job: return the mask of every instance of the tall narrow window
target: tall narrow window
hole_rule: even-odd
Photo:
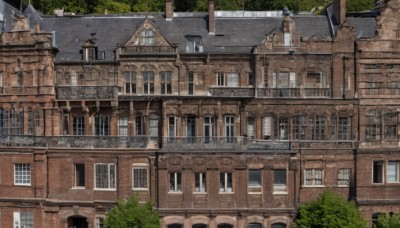
[[[75,173],[74,177],[75,181],[75,187],[85,187],[85,164],[75,164]]]
[[[142,31],[140,37],[140,45],[143,46],[150,46],[154,44],[154,32],[152,30],[146,29]]]
[[[195,192],[206,192],[206,174],[204,173],[195,173]]]
[[[156,141],[158,137],[159,123],[159,116],[155,114],[151,114],[150,116],[149,114],[149,134],[151,138],[155,141]]]
[[[275,169],[274,172],[274,183],[273,187],[274,192],[285,192],[286,190],[286,170],[284,169]]]
[[[186,123],[187,125],[187,132],[186,130],[187,138],[187,142],[189,143],[193,143],[195,142],[196,130],[196,120],[195,116],[188,116],[187,119]]]
[[[234,128],[235,121],[234,123],[235,117],[233,116],[225,116],[224,119],[224,131],[225,141],[228,143],[234,143],[234,132],[235,126]]]
[[[189,73],[188,78],[188,95],[193,95],[194,93],[194,77],[193,73]]]
[[[226,85],[229,87],[238,87],[239,85],[239,75],[236,73],[228,73],[226,76],[226,82],[227,80]]]
[[[172,92],[172,73],[169,71],[163,71],[165,72],[161,72],[161,94],[171,94]]]
[[[339,169],[338,174],[338,185],[341,186],[350,186],[350,179],[351,173],[351,169],[347,168],[341,168],[343,169]]]
[[[3,72],[0,72],[0,87],[3,87],[4,85],[4,83]]]
[[[225,74],[223,73],[217,73],[217,86],[225,86]]]
[[[232,173],[220,173],[220,192],[233,192],[232,183]]]
[[[388,161],[387,179],[387,182],[390,183],[396,183],[400,182],[399,177],[399,168],[400,162],[398,161]]]
[[[135,117],[135,134],[138,135],[144,135],[144,129],[143,122],[144,124],[143,117],[140,113],[139,113],[137,113]]]
[[[291,46],[292,42],[292,37],[291,33],[284,33],[284,46],[286,47]]]
[[[257,169],[249,169],[248,172],[248,191],[251,192],[261,192],[262,187],[261,176],[261,170]]]
[[[119,125],[118,123],[119,135],[122,136],[127,136],[128,134],[128,117],[126,116],[123,116],[119,117]]]
[[[351,140],[350,136],[351,126],[351,121],[349,117],[347,117],[339,116],[338,121],[338,140]]]
[[[305,169],[305,180],[304,185],[309,186],[318,186],[323,185],[323,173],[322,169]]]
[[[115,190],[116,188],[116,168],[115,164],[109,163],[111,164],[95,164],[95,188],[98,189],[110,189]]]
[[[386,113],[384,116],[384,140],[387,141],[393,141],[397,140],[397,113],[395,112],[393,113]]]
[[[373,175],[372,179],[373,183],[383,183],[384,167],[384,162],[382,161],[375,161],[373,162],[373,166],[372,175]]]
[[[72,70],[70,73],[70,80],[71,86],[77,86],[78,82],[77,78],[77,74],[76,71]]]
[[[146,71],[144,72],[143,73],[143,88],[144,94],[154,94],[154,72],[150,71]]]
[[[381,112],[380,110],[372,109],[374,110],[370,110],[366,113],[365,134],[365,140],[368,141],[378,141],[381,139],[381,135],[380,131],[381,127]]]
[[[85,133],[85,120],[83,116],[74,116],[73,119],[73,134],[76,135],[84,135]]]
[[[250,138],[255,138],[255,118],[253,117],[248,117],[247,120],[247,136]]]
[[[311,116],[309,120],[310,126],[311,136],[311,140],[325,140],[325,116],[315,115],[317,116]]]
[[[96,115],[95,118],[95,126],[94,124],[95,130],[95,135],[100,136],[105,136],[109,135],[109,117],[107,116]]]
[[[97,217],[96,220],[96,228],[104,228],[105,224],[104,223],[104,218],[100,217]]]
[[[147,182],[148,176],[148,172],[147,165],[143,164],[144,165],[137,165],[135,163],[132,169],[132,186],[134,190],[147,190],[147,186],[148,186]]]
[[[39,116],[39,112],[38,111],[34,111],[30,110],[28,112],[28,134],[35,134],[36,132],[36,128],[39,127],[40,120]]]
[[[290,125],[289,124],[289,118],[281,115],[277,121],[275,121],[274,128],[274,138],[277,140],[289,140]]]
[[[3,120],[3,124],[4,134],[13,135],[18,135],[23,134],[24,118],[24,112],[22,111],[18,112],[13,107],[12,109],[4,111]]]
[[[18,164],[14,164],[14,183],[15,185],[19,185],[30,186],[31,184],[31,168],[29,163],[25,164],[24,163],[20,163]]]
[[[214,117],[212,116],[207,116],[205,117],[204,118],[204,142],[207,143],[211,142],[213,141],[214,133]]]
[[[176,117],[174,116],[169,116],[168,119],[168,136],[170,141],[174,141],[177,134],[176,133]]]
[[[18,84],[18,86],[24,86],[24,75],[23,71],[19,71],[15,74],[17,74]]]
[[[170,180],[170,187],[169,192],[182,192],[182,184],[181,173],[175,172],[176,173],[171,173],[169,174]]]
[[[270,116],[267,116],[263,118],[263,137],[264,135],[263,139],[266,140],[270,140],[271,138],[272,119]]]
[[[307,125],[306,124],[306,116],[304,115],[300,116],[293,116],[292,133],[292,139],[295,140],[305,140],[306,138]]]
[[[128,94],[135,94],[136,92],[136,73],[131,71],[127,71],[129,72],[125,72],[125,93]]]

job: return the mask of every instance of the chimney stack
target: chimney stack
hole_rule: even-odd
[[[333,11],[335,16],[338,21],[339,24],[342,24],[346,19],[346,0],[334,0],[333,3]]]
[[[172,21],[174,12],[173,11],[173,0],[165,0],[165,13],[166,21]]]
[[[209,8],[208,6],[209,13],[208,24],[209,30],[209,34],[211,35],[215,35],[215,24],[214,7],[214,0],[209,0]]]

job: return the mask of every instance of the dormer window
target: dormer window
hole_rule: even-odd
[[[186,38],[186,44],[187,42],[186,51],[188,53],[201,53],[203,52],[203,48],[202,37],[200,36],[189,36],[187,37]]]
[[[95,43],[92,39],[87,39],[83,47],[82,57],[84,61],[105,60],[105,51],[99,51]]]
[[[150,46],[154,44],[154,32],[152,30],[146,29],[141,32],[140,41],[140,45],[143,46]]]

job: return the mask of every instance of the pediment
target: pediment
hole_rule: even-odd
[[[125,47],[142,46],[157,46],[168,47],[172,47],[172,45],[162,36],[160,32],[152,22],[147,18],[143,21],[143,23],[123,46]]]

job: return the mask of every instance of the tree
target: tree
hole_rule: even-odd
[[[119,2],[112,0],[100,0],[98,5],[94,7],[94,11],[95,13],[104,14],[106,11],[111,14],[118,13],[126,13],[131,11],[130,6],[127,4]]]
[[[367,227],[367,222],[363,219],[358,210],[354,201],[347,201],[343,196],[333,193],[332,190],[327,190],[321,194],[316,200],[304,204],[300,206],[299,212],[299,216],[295,223],[297,228],[308,228],[312,227],[317,228],[321,227],[328,228],[346,227],[349,228],[358,228]]]
[[[366,10],[370,10],[374,8],[375,4],[375,0],[350,0],[346,1],[346,11],[351,12],[357,12]]]
[[[400,214],[386,213],[378,216],[378,218],[374,223],[373,227],[376,228],[389,228],[400,227]]]
[[[120,227],[121,228],[160,228],[160,221],[158,213],[154,210],[153,210],[151,202],[147,202],[146,204],[140,204],[137,196],[132,196],[127,200],[119,200],[116,206],[108,212],[105,222],[105,227],[108,228]]]

